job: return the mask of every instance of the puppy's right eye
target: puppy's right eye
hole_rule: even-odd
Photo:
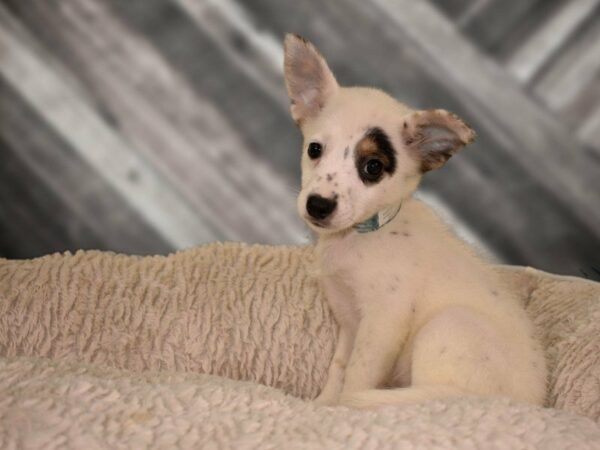
[[[312,159],[316,159],[320,157],[322,153],[322,147],[321,143],[313,142],[309,144],[307,154],[308,152],[308,156]]]

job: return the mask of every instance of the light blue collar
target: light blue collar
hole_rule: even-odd
[[[376,231],[394,219],[400,210],[403,203],[398,204],[400,205],[381,210],[374,215],[368,219],[364,221],[354,225],[353,228],[359,233],[366,233]]]

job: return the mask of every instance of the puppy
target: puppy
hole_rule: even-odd
[[[323,57],[311,43],[296,35],[285,36],[285,81],[291,104],[291,115],[303,133],[302,188],[298,198],[298,212],[318,236],[317,251],[319,278],[340,330],[337,347],[330,365],[327,382],[316,401],[321,404],[367,408],[391,404],[408,404],[433,399],[473,395],[492,397],[502,396],[541,405],[545,397],[546,368],[543,353],[534,336],[533,326],[519,301],[499,283],[492,269],[451,232],[430,208],[412,197],[424,172],[442,167],[449,158],[474,139],[475,133],[459,117],[445,110],[415,111],[377,89],[339,86]]]

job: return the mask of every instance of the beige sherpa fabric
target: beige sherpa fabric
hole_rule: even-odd
[[[426,403],[408,408],[388,407],[375,411],[359,411],[342,408],[319,407],[268,387],[211,376],[177,372],[132,373],[96,366],[26,358],[6,359],[0,363],[0,448],[73,449],[215,448],[238,449],[438,449],[578,449],[598,449],[600,445],[600,428],[589,419],[554,409],[543,409],[502,400],[464,399]]]
[[[32,260],[18,261],[0,260],[0,356],[36,356],[131,370],[166,370],[207,373],[274,386],[296,396],[311,398],[316,396],[325,378],[329,358],[334,349],[333,320],[314,279],[307,276],[312,255],[312,248],[265,247],[230,244],[214,244],[168,256],[140,257],[93,251],[66,255],[55,254]]]
[[[374,411],[355,411],[344,408],[316,407],[306,400],[319,393],[334,346],[334,323],[311,272],[313,252],[311,247],[278,247],[214,244],[163,257],[137,257],[98,252],[79,252],[74,255],[52,255],[29,261],[0,261],[0,448],[167,448],[171,447],[246,448],[600,448],[600,284],[574,278],[558,277],[529,269],[499,268],[505,279],[522,296],[546,346],[551,371],[549,403],[561,409],[539,408],[503,400],[465,399],[427,402],[416,407],[389,407]]]
[[[500,267],[500,271],[526,304],[528,310],[535,323],[547,355],[547,359],[550,371],[548,405],[574,412],[594,418],[600,425],[600,283],[584,280],[574,277],[552,275],[530,268]]]

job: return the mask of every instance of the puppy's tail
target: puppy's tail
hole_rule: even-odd
[[[346,406],[359,409],[369,409],[389,405],[407,405],[419,403],[429,400],[442,399],[456,397],[472,396],[473,394],[460,387],[444,385],[424,385],[422,386],[413,386],[389,390],[381,389],[368,390],[345,394],[340,398],[340,405]]]

